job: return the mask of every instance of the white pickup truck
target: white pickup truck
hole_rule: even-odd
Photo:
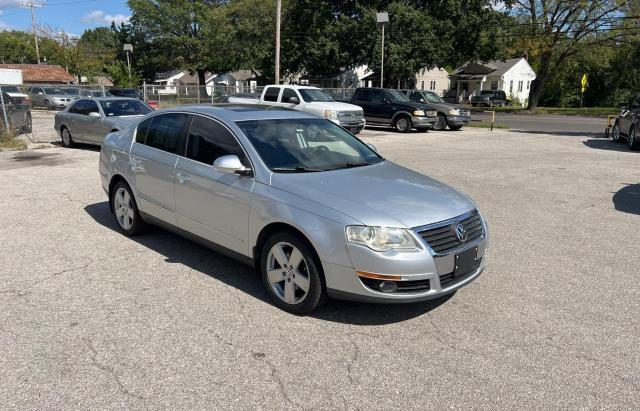
[[[328,119],[355,134],[359,133],[365,126],[366,122],[364,118],[362,108],[355,105],[335,101],[330,95],[320,88],[310,86],[288,85],[267,85],[259,98],[240,96],[229,96],[227,99],[229,103],[280,106],[304,112]]]

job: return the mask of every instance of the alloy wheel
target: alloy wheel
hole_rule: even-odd
[[[617,123],[615,123],[613,127],[612,134],[611,134],[613,142],[618,142],[620,139],[620,133],[619,124]]]
[[[71,144],[71,138],[69,130],[66,128],[64,128],[62,134],[62,138],[64,146],[69,147]]]
[[[121,187],[116,190],[114,201],[114,209],[117,220],[120,226],[125,230],[129,230],[133,226],[134,220],[135,215],[131,197],[127,190]]]
[[[310,285],[310,277],[308,265],[302,253],[296,247],[289,243],[283,242],[277,242],[270,250],[267,257],[267,278],[272,290],[277,297],[286,303],[292,305],[298,304],[304,300],[308,293]]]
[[[403,118],[399,118],[396,122],[396,127],[398,130],[399,131],[403,132],[407,130],[409,126],[409,122],[406,118],[402,117]]]
[[[434,130],[439,131],[445,130],[447,126],[446,118],[442,115],[438,115],[437,120],[433,128]]]

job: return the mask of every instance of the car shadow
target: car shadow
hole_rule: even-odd
[[[611,140],[607,139],[591,139],[583,142],[583,144],[590,148],[610,151],[629,152],[630,151],[627,145],[623,143],[617,143]]]
[[[534,130],[521,130],[516,127],[512,127],[509,131],[514,131],[519,133],[528,134],[544,135],[564,137],[587,137],[596,139],[599,138],[603,141],[607,141],[604,136],[604,132],[598,132],[576,131],[556,131]]]
[[[153,227],[148,234],[128,238],[165,257],[166,263],[181,264],[235,288],[257,299],[271,304],[270,299],[258,276],[253,268],[159,227]],[[333,300],[308,315],[313,318],[333,322],[357,325],[384,325],[407,320],[425,314],[447,301],[454,294],[450,294],[427,302],[408,304],[373,304]],[[84,209],[87,214],[104,227],[121,233],[109,209],[109,205],[107,201],[88,205]],[[206,257],[207,263],[202,263]]]
[[[625,184],[627,185],[614,194],[612,199],[615,209],[622,212],[631,214],[640,215],[640,184]]]

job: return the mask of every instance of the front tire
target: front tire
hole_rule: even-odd
[[[614,124],[611,134],[611,138],[613,142],[619,143],[621,142],[620,133],[620,128],[619,121],[616,121]]]
[[[637,135],[635,126],[632,126],[629,132],[627,140],[629,149],[633,151],[636,151],[640,150],[640,142]]]
[[[311,312],[326,300],[326,293],[322,282],[321,265],[314,252],[309,245],[298,236],[294,234],[284,232],[275,234],[266,241],[262,249],[260,269],[263,282],[274,304],[284,310],[296,314],[303,314]]]
[[[75,144],[68,128],[63,126],[61,131],[62,137],[62,143],[65,148],[72,148]]]
[[[410,132],[412,127],[411,119],[407,116],[403,115],[399,116],[398,116],[394,122],[394,127],[398,132],[405,133]]]
[[[447,121],[445,116],[441,114],[438,114],[437,118],[437,122],[433,125],[433,130],[438,131],[442,131],[446,129],[447,125]]]
[[[120,229],[126,236],[134,236],[143,233],[147,227],[146,223],[142,219],[139,212],[136,201],[130,188],[124,181],[118,181],[112,189],[111,205],[113,214]]]

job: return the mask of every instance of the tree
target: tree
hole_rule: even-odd
[[[528,103],[528,109],[536,108],[546,85],[567,59],[576,55],[582,48],[613,41],[625,32],[618,31],[620,19],[629,9],[629,2],[625,0],[516,0],[511,4],[515,15],[520,18],[521,23],[514,31],[517,40],[521,39],[537,70],[537,79],[532,83]]]

